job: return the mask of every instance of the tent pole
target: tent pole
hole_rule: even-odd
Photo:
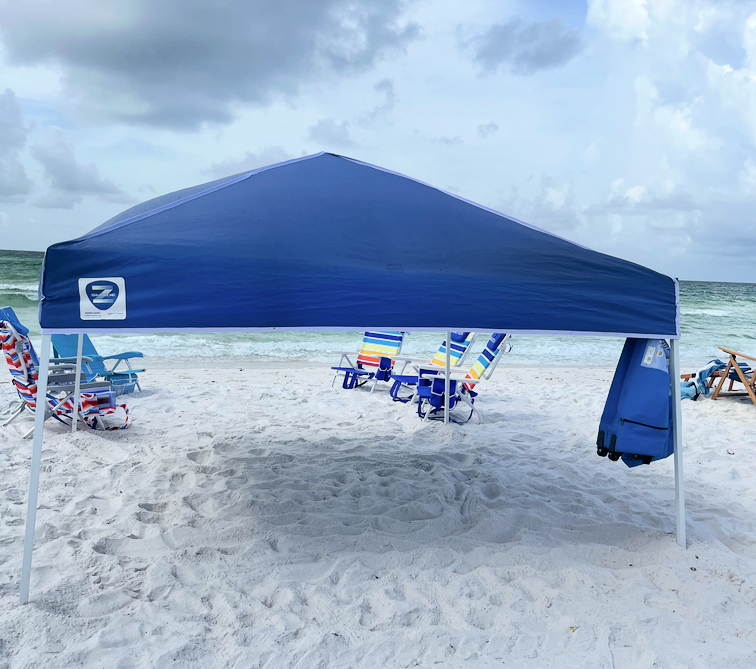
[[[40,368],[38,372],[37,397],[37,406],[35,412],[35,424],[33,438],[29,492],[20,590],[20,604],[27,604],[29,600],[29,593],[37,504],[41,457],[44,425],[47,409],[47,385],[50,353],[51,335],[43,333],[40,355]]]
[[[686,535],[685,504],[684,495],[683,460],[682,425],[681,408],[679,347],[679,339],[671,339],[671,392],[673,400],[673,418],[674,458],[675,488],[676,525],[677,542],[681,548],[687,549]]]
[[[78,415],[79,413],[78,409],[80,400],[80,392],[81,372],[83,345],[83,333],[78,335],[75,382],[74,399],[74,409],[72,419],[72,424],[71,431],[74,432],[77,430]]]
[[[450,359],[451,337],[451,332],[446,332],[446,346],[445,369],[445,378],[444,423],[449,424],[450,400]]]

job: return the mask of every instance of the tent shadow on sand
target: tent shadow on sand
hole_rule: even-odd
[[[547,453],[535,460],[522,456],[515,445],[505,456],[488,448],[452,447],[410,452],[391,439],[354,438],[346,450],[340,439],[307,440],[294,438],[262,444],[254,438],[220,439],[201,449],[186,450],[185,462],[160,475],[172,478],[173,484],[151,500],[140,503],[136,519],[159,527],[174,536],[185,536],[173,548],[189,549],[195,542],[242,550],[253,536],[266,539],[281,552],[286,545],[291,553],[402,550],[444,548],[467,551],[486,546],[517,546],[521,541],[548,549],[567,544],[601,544],[634,550],[663,536],[674,524],[669,488],[663,484],[659,490],[646,490],[646,499],[634,499],[635,489],[615,486],[612,491],[585,470]],[[116,547],[122,540],[104,539],[99,552],[122,554]],[[136,548],[137,539],[130,539],[128,553],[136,556],[150,553]],[[229,544],[214,534],[219,531],[236,539]],[[179,525],[193,528],[182,535]]]

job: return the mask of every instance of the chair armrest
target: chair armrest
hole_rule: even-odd
[[[756,362],[756,357],[753,357],[746,354],[741,353],[719,346],[721,347],[717,347],[724,352],[737,357],[742,357]]]
[[[68,358],[50,358],[49,362],[56,365],[65,364],[70,364],[75,365],[77,361],[77,357],[70,357]],[[89,363],[92,362],[92,358],[84,356],[83,355],[80,361]]]
[[[108,371],[104,372],[106,373],[99,374],[105,378],[108,378],[116,376],[127,376],[131,374],[137,374],[145,372],[146,370],[145,368],[139,369],[130,369],[124,368],[122,370]]]
[[[102,360],[120,360],[134,358],[140,358],[144,357],[142,352],[127,352],[120,354],[102,357]]]
[[[417,365],[413,367],[418,371],[419,376],[423,376],[423,372],[434,372],[437,379],[438,378],[445,378],[445,368],[436,366],[424,365]],[[460,371],[451,367],[449,376],[450,380],[467,383],[474,384],[478,383],[484,379],[480,379],[468,378],[465,376],[454,375],[455,370],[459,375]]]

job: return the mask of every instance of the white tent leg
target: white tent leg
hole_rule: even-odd
[[[450,404],[450,360],[451,338],[451,332],[446,332],[446,346],[445,369],[445,383],[444,406],[444,423],[449,424]]]
[[[78,414],[79,414],[78,410],[80,399],[80,382],[82,362],[83,342],[83,334],[79,334],[77,348],[76,371],[74,396],[74,400],[71,431],[74,432],[77,430]]]
[[[51,338],[50,334],[43,334],[40,355],[40,368],[38,372],[37,397],[37,407],[35,413],[35,424],[32,451],[31,468],[24,548],[20,589],[20,604],[27,604],[29,600],[29,593],[37,504],[42,445],[44,425],[47,404],[46,400]]]
[[[680,383],[679,339],[671,339],[671,390],[673,402],[674,462],[675,484],[676,530],[677,542],[681,548],[687,549],[686,535],[685,502],[684,495],[682,429]]]

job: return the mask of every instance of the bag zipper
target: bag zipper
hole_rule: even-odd
[[[642,426],[658,430],[668,430],[668,427],[661,427],[653,426],[635,421],[630,420],[628,419],[620,418],[621,425],[625,423],[625,422]]]

